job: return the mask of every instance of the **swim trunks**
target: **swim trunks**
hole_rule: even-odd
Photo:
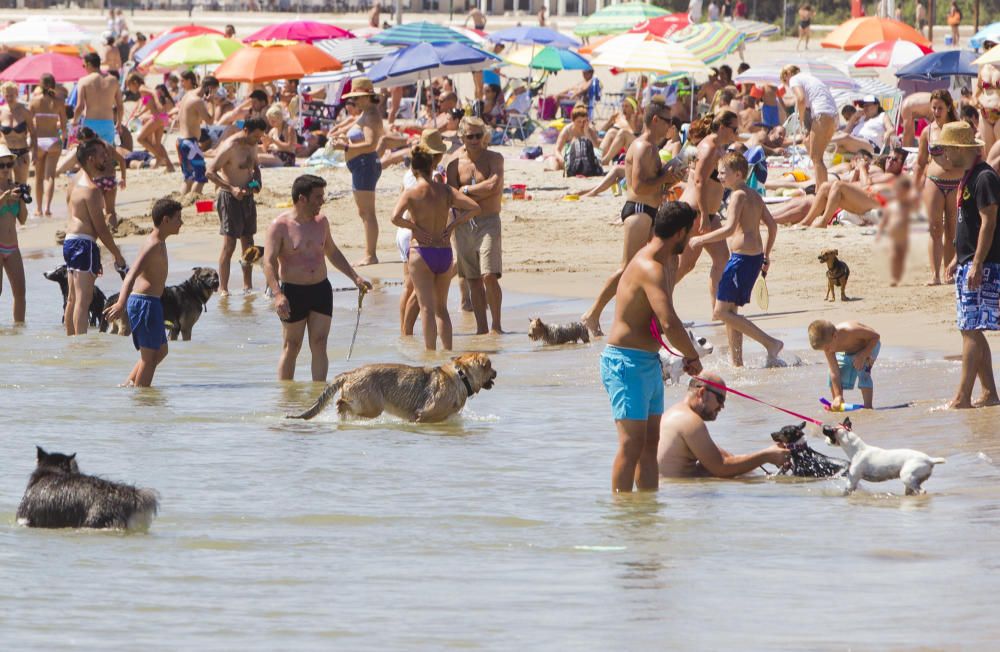
[[[602,382],[610,398],[614,420],[647,420],[649,416],[662,414],[664,410],[664,385],[659,357],[657,353],[643,350],[607,345],[602,353],[600,364]]]
[[[763,265],[764,254],[752,255],[732,254],[724,270],[719,283],[716,300],[733,303],[738,306],[746,305],[750,300],[753,287]]]
[[[216,200],[216,208],[220,221],[220,234],[232,237],[245,237],[255,235],[257,228],[257,215],[256,204],[252,193],[248,192],[243,199],[238,199],[228,191],[220,190]]]
[[[352,176],[352,191],[364,191],[371,192],[375,191],[377,183],[381,175],[382,171],[381,163],[378,156],[373,152],[358,156],[347,161],[346,165]]]
[[[633,201],[626,201],[620,215],[623,224],[628,217],[636,214],[643,213],[649,216],[651,220],[654,220],[657,212],[657,207]]]
[[[109,119],[94,119],[85,117],[82,121],[83,125],[93,130],[102,141],[114,147],[116,132],[114,121]]]
[[[957,317],[958,328],[962,331],[983,330],[1000,330],[1000,263],[984,263],[981,284],[976,290],[969,290],[967,286],[968,273],[972,263],[969,261],[958,266],[955,277]]]
[[[471,280],[480,279],[484,274],[491,274],[499,278],[502,273],[501,220],[499,215],[479,216],[468,223],[457,226],[454,231],[459,276]]]
[[[853,390],[856,384],[859,389],[864,389],[873,388],[873,381],[871,375],[872,366],[877,358],[881,347],[881,343],[877,343],[871,355],[871,363],[865,365],[860,372],[854,366],[854,359],[855,354],[850,354],[843,352],[836,353],[836,358],[840,372],[841,386],[843,390]]]
[[[769,105],[761,104],[761,117],[763,123],[772,128],[778,126],[780,123],[780,116],[778,108],[776,105]]]
[[[206,163],[202,152],[199,146],[196,138],[181,138],[177,140],[177,149],[179,157],[182,174],[185,181],[192,181],[199,184],[207,183],[206,168]]]
[[[132,337],[134,345],[137,350],[141,348],[159,350],[167,341],[165,329],[163,306],[160,298],[138,293],[131,293],[128,299],[126,308],[132,332]]]
[[[282,282],[279,287],[289,302],[289,317],[281,320],[287,323],[294,323],[307,318],[310,312],[314,312],[332,317],[333,302],[332,293],[332,286],[327,278],[319,283],[304,285]]]
[[[63,255],[68,271],[77,271],[90,273],[96,276],[100,276],[103,270],[101,264],[100,249],[93,237],[85,234],[70,234],[65,237],[63,245]]]

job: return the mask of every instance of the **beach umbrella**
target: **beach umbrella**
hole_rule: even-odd
[[[437,76],[485,69],[501,59],[494,55],[461,43],[419,43],[402,49],[387,56],[370,68],[367,74],[374,84],[395,86],[406,85]]]
[[[741,19],[737,19],[728,23],[733,27],[745,35],[746,43],[755,42],[763,38],[767,38],[778,34],[781,30],[777,25],[756,21]]]
[[[330,24],[306,20],[293,20],[269,25],[262,28],[243,39],[244,44],[258,41],[283,40],[310,43],[321,40],[336,39],[354,39],[355,35],[349,31]]]
[[[155,66],[163,68],[190,67],[201,65],[221,63],[234,53],[246,47],[238,41],[221,35],[211,34],[201,34],[179,39],[171,43],[159,53],[142,61],[143,66]]]
[[[895,74],[899,79],[910,79],[933,80],[947,77],[960,76],[977,77],[978,71],[972,62],[976,59],[976,53],[968,50],[949,50],[929,54],[899,69]]]
[[[45,53],[22,58],[0,73],[0,79],[20,83],[37,84],[42,74],[52,74],[57,83],[74,82],[87,74],[81,59],[78,55],[70,55],[55,53]]]
[[[343,63],[377,61],[394,52],[396,48],[373,43],[360,38],[340,39],[317,41],[312,44]]]
[[[978,49],[982,48],[985,41],[991,41],[995,43],[1000,43],[1000,21],[989,25],[983,28],[969,39],[973,48]]]
[[[972,62],[973,65],[978,66],[988,64],[1000,65],[1000,44],[992,48],[988,51]]]
[[[94,40],[95,35],[72,22],[50,17],[35,16],[12,24],[0,31],[0,45],[14,46],[23,45],[81,45],[86,44]]]
[[[667,10],[642,2],[626,2],[628,3],[609,5],[597,11],[575,27],[573,31],[579,36],[590,36],[606,34],[613,34],[625,32],[642,22],[649,19],[668,14]]]
[[[554,46],[560,48],[575,48],[581,45],[580,41],[571,37],[562,34],[550,28],[534,26],[518,26],[491,33],[487,39],[496,43],[511,43],[525,45]]]
[[[685,13],[676,13],[659,16],[642,21],[629,30],[630,33],[649,33],[662,38],[666,38],[679,31],[687,27],[691,24],[689,14]]]
[[[152,38],[141,48],[134,55],[134,60],[138,62],[143,61],[160,52],[172,43],[182,38],[204,34],[215,34],[220,36],[224,36],[223,32],[210,28],[194,25],[184,25],[171,28],[159,34]]]
[[[894,40],[878,42],[869,45],[858,51],[847,60],[847,64],[856,68],[873,67],[892,67],[897,68],[910,63],[932,52],[932,48],[919,45],[908,41]]]
[[[815,77],[832,89],[842,89],[853,90],[858,88],[858,83],[848,75],[831,64],[812,61],[795,61],[794,64],[799,67],[801,72],[809,74]],[[741,83],[769,84],[776,86],[781,85],[780,76],[781,69],[787,64],[783,62],[755,65],[745,72],[734,76],[734,82]]]
[[[452,29],[430,22],[423,21],[394,26],[389,29],[380,32],[369,38],[370,41],[387,45],[410,45],[422,43],[434,44],[443,43],[462,43],[469,46],[474,45],[472,40]]]
[[[871,43],[890,40],[906,40],[927,47],[932,47],[932,43],[918,31],[909,25],[893,19],[871,16],[852,19],[845,22],[831,32],[819,44],[825,48],[841,49],[850,51],[859,50]]]
[[[310,74],[324,71],[339,70],[343,67],[338,60],[316,47],[308,44],[279,45],[271,42],[259,42],[237,51],[219,65],[213,74],[219,81],[230,82],[236,81],[254,83],[283,79],[300,79]]]
[[[539,48],[523,46],[511,52],[504,60],[508,63],[528,68],[543,70],[554,72],[564,70],[592,70],[591,64],[582,56],[568,49],[551,46]]]
[[[487,47],[488,35],[485,31],[472,28],[455,26],[450,28],[462,35],[467,37],[476,47],[483,49]]]
[[[682,45],[705,63],[712,63],[721,59],[736,50],[745,38],[744,34],[726,23],[716,21],[692,25],[672,35],[669,40]]]
[[[611,67],[624,72],[649,72],[662,74],[683,73],[692,76],[697,75],[703,78],[710,72],[708,66],[681,45],[649,34],[623,34],[603,44],[598,55],[590,62],[594,66]]]

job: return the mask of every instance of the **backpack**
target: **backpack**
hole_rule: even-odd
[[[604,171],[599,160],[596,155],[593,144],[588,138],[576,138],[570,145],[565,158],[565,176],[570,177],[578,176],[591,177],[604,175]]]

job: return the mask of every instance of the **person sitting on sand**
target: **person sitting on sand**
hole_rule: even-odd
[[[260,167],[295,167],[295,152],[297,145],[297,136],[294,124],[286,118],[283,106],[279,103],[274,103],[265,113],[270,130],[263,136],[258,154],[258,159]]]
[[[556,171],[565,169],[565,159],[569,148],[576,139],[583,138],[591,141],[597,155],[600,156],[600,140],[596,131],[589,119],[586,106],[578,103],[571,112],[571,120],[561,131],[555,144],[553,154],[545,157],[545,171]]]
[[[606,133],[601,141],[599,149],[604,153],[601,162],[605,167],[615,158],[626,150],[631,143],[642,131],[642,118],[637,100],[633,97],[626,97],[620,110],[608,118],[601,130]]]
[[[735,455],[719,447],[710,436],[705,422],[715,421],[724,407],[727,394],[725,381],[717,373],[705,372],[698,378],[690,379],[685,397],[662,414],[657,451],[657,462],[660,476],[668,478],[689,478],[702,477],[731,478],[748,473],[764,464],[772,464],[781,468],[789,459],[790,452],[775,444],[751,454]]]
[[[683,144],[680,138],[680,130],[683,124],[677,117],[670,117],[664,143],[659,150],[661,161],[668,161],[678,157],[682,149]],[[609,188],[621,183],[626,177],[624,160],[620,163],[612,166],[598,185],[580,194],[580,197],[596,197]],[[676,183],[665,190],[678,187]],[[620,221],[615,219],[612,223],[616,225]]]
[[[874,187],[870,170],[871,154],[861,150],[852,162],[854,170],[851,176],[846,180],[836,179],[820,185],[816,190],[816,195],[809,210],[799,223],[806,226],[824,228],[831,224],[838,210],[862,216],[871,211],[877,211],[886,206],[889,198],[885,186]]]

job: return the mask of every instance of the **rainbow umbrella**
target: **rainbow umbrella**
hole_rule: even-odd
[[[932,52],[932,48],[919,45],[909,41],[893,40],[874,43],[859,50],[847,60],[847,64],[856,68],[873,67],[892,67],[897,68],[910,63]]]
[[[134,55],[135,61],[142,62],[160,52],[175,41],[184,38],[201,34],[215,34],[223,36],[223,33],[215,29],[194,25],[184,25],[171,28],[148,41],[146,45],[139,49]]]
[[[549,46],[539,48],[524,46],[514,50],[504,59],[507,63],[524,67],[554,72],[564,70],[592,70],[591,64],[582,56],[564,48]]]
[[[667,10],[642,2],[627,2],[629,3],[611,5],[598,10],[574,28],[574,34],[587,37],[597,35],[621,33],[629,30],[639,23],[649,19],[668,14]]]
[[[213,74],[219,81],[236,81],[254,83],[283,79],[298,79],[317,72],[339,70],[343,67],[339,61],[312,45],[301,43],[290,45],[279,45],[272,42],[259,42],[235,52],[220,65]]]
[[[831,31],[820,44],[824,48],[842,49],[851,51],[858,50],[872,43],[890,40],[905,40],[927,47],[932,47],[931,43],[918,31],[909,25],[893,19],[873,17],[852,18]]]
[[[667,38],[679,31],[687,27],[691,24],[689,14],[685,13],[675,13],[660,16],[643,21],[635,25],[629,32],[632,33],[649,33],[663,38]]]
[[[692,25],[672,35],[670,40],[683,46],[690,51],[697,57],[706,63],[713,63],[733,52],[745,39],[744,34],[726,23],[715,21],[706,23]]]
[[[472,40],[452,29],[433,23],[423,21],[394,26],[370,37],[370,41],[387,45],[411,45],[421,43],[439,44],[444,43],[460,43],[471,46],[475,44]]]
[[[858,83],[845,73],[832,65],[820,62],[806,61],[795,61],[794,64],[800,68],[800,72],[806,73],[815,77],[832,89],[841,89],[854,90],[858,88]],[[781,69],[787,64],[782,62],[768,64],[754,65],[748,70],[734,77],[734,82],[741,83],[769,84],[776,86],[781,85],[780,74]]]
[[[201,65],[221,63],[245,46],[238,41],[215,34],[203,34],[176,40],[157,55],[143,61],[143,65],[151,65],[163,68],[190,67]]]
[[[295,20],[269,25],[260,29],[243,39],[244,44],[258,41],[283,40],[310,43],[321,40],[348,38],[352,40],[356,36],[349,31],[333,25],[314,21],[302,20]]]
[[[52,74],[57,83],[75,82],[87,74],[80,57],[55,53],[45,53],[37,55],[25,57],[11,65],[0,73],[0,79],[21,83],[37,84],[42,74]]]

